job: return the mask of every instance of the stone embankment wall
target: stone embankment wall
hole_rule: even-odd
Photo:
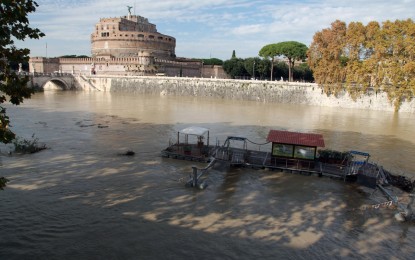
[[[263,102],[288,103],[344,108],[351,108],[377,110],[388,111],[395,111],[394,107],[388,99],[386,93],[369,93],[354,101],[346,92],[336,97],[332,95],[327,96],[317,84],[305,83],[293,83],[278,81],[271,82],[265,81],[194,78],[162,77],[127,77],[93,76],[88,77],[89,81],[97,90],[115,92],[125,92],[145,94],[184,96],[207,97],[225,99],[248,100]],[[415,112],[415,100],[402,103],[399,112]]]

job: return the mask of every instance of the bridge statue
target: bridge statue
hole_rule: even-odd
[[[130,16],[131,14],[131,12],[132,6],[127,6],[129,14]]]

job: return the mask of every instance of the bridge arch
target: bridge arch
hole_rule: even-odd
[[[71,88],[65,80],[58,78],[52,78],[47,80],[46,80],[41,87],[44,90],[67,90],[71,89]]]

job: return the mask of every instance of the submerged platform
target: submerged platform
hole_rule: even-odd
[[[203,146],[192,144],[173,144],[161,152],[162,157],[201,162],[210,162],[213,158],[226,163],[230,166],[245,167],[249,168],[264,169],[309,175],[315,174],[316,175],[323,176],[346,179],[354,177],[350,176],[346,176],[345,165],[341,164],[332,164],[320,162],[312,160],[307,160],[287,158],[280,158],[272,156],[270,152],[261,151],[247,150],[236,148],[231,148],[219,146]]]
[[[244,137],[234,136],[229,136],[221,146],[217,140],[216,145],[209,145],[209,130],[201,127],[189,127],[177,132],[177,142],[170,145],[160,153],[163,157],[200,162],[209,162],[213,160],[226,163],[231,167],[243,167],[309,175],[323,176],[341,179],[345,181],[356,181],[361,185],[371,188],[375,188],[379,185],[393,185],[407,192],[413,190],[415,183],[402,176],[396,176],[384,170],[382,166],[369,162],[370,155],[364,152],[356,151],[341,152],[330,150],[317,150],[318,146],[324,146],[324,141],[322,135],[305,133],[271,130],[267,139],[268,143],[258,144],[253,142]],[[248,149],[248,143],[256,145],[258,149]],[[191,137],[195,138],[197,142],[191,143]],[[183,142],[180,142],[180,135],[184,135]],[[270,144],[268,148],[262,146]],[[203,143],[206,137],[207,143]],[[234,146],[235,142],[239,145]]]
[[[214,151],[215,147],[213,146],[179,143],[181,144],[175,144],[171,145],[167,148],[161,151],[161,155],[164,157],[192,161],[205,162],[209,162]]]
[[[199,127],[190,127],[178,132],[176,143],[170,145],[160,153],[163,157],[210,163],[204,168],[192,167],[193,173],[186,185],[190,187],[206,188],[206,175],[209,169],[217,162],[222,162],[234,167],[244,167],[258,169],[267,169],[271,171],[277,171],[307,175],[315,175],[341,179],[345,181],[357,181],[358,184],[374,189],[378,187],[385,192],[383,186],[392,185],[408,192],[412,192],[415,183],[403,176],[395,176],[384,170],[382,166],[369,162],[370,155],[364,152],[356,151],[341,152],[329,150],[317,150],[317,147],[324,147],[324,141],[321,135],[315,134],[290,132],[286,131],[271,130],[268,136],[267,143],[261,144],[255,143],[243,137],[229,136],[221,147],[217,141],[215,146],[209,145],[209,130]],[[399,216],[406,220],[413,216],[410,206],[406,207],[386,191],[386,195],[400,208]],[[258,150],[248,149],[248,142],[258,146]],[[272,143],[271,149],[260,149],[259,147]],[[196,143],[189,142],[189,136],[198,138]],[[184,142],[180,142],[180,134],[184,134]],[[239,142],[239,147],[232,146],[232,142]],[[207,144],[203,141],[206,134]]]

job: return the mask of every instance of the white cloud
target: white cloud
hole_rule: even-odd
[[[246,25],[237,27],[232,30],[232,33],[236,35],[249,35],[258,33],[263,32],[266,27],[262,24],[253,24],[251,25]]]
[[[179,56],[192,57],[206,57],[211,54],[222,59],[228,59],[231,52],[235,49],[239,57],[245,57],[256,56],[262,46],[269,43],[290,40],[296,40],[309,45],[315,32],[330,27],[331,23],[337,19],[347,22],[358,21],[365,23],[373,20],[380,21],[413,18],[415,0],[377,1],[337,0],[339,1],[319,0],[276,1],[270,0],[212,0],[208,1],[194,0],[165,0],[161,1],[147,0],[136,1],[62,0],[38,0],[39,7],[36,12],[29,16],[32,26],[39,28],[46,33],[46,37],[38,41],[29,40],[18,44],[19,47],[26,47],[31,49],[34,56],[45,55],[45,42],[48,42],[49,56],[56,56],[68,54],[90,54],[90,35],[100,18],[109,17],[118,17],[127,14],[127,5],[133,5],[133,12],[149,19],[149,21],[156,24],[159,32],[173,36],[177,39],[176,51]]]

